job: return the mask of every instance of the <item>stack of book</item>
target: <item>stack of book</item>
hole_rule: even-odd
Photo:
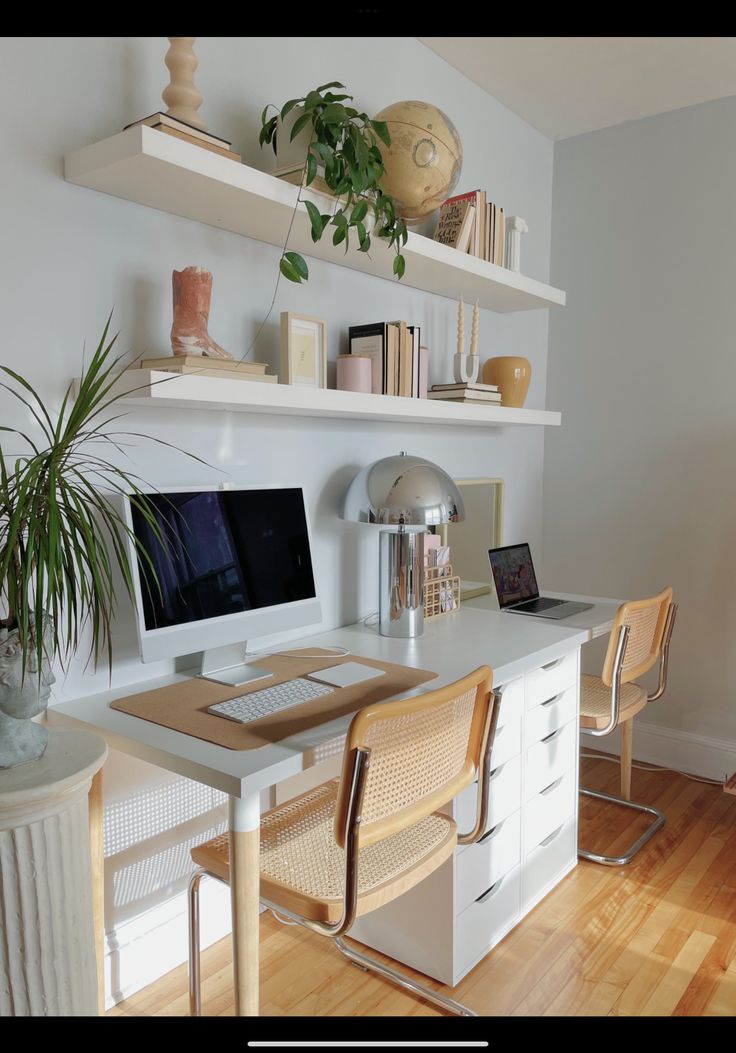
[[[501,404],[501,394],[497,386],[483,383],[473,382],[471,383],[434,384],[428,394],[428,398],[432,399],[451,400],[464,403],[490,403]]]
[[[434,235],[435,240],[498,265],[505,266],[505,218],[503,208],[487,200],[485,191],[475,190],[448,199],[441,205],[438,225]]]
[[[126,126],[123,130],[140,125],[146,125],[160,131],[239,162],[242,156],[232,151],[231,142],[221,138],[162,112],[158,112]]]
[[[277,375],[266,375],[267,364],[262,363],[192,355],[172,355],[159,358],[143,359],[140,364],[140,369],[155,370],[184,374],[194,374],[202,376],[215,376],[221,379],[232,379],[271,383],[277,383],[278,379]]]
[[[413,397],[420,397],[420,326],[409,325],[404,321],[383,322],[349,327],[348,338],[349,353],[369,357],[372,361],[372,393]]]

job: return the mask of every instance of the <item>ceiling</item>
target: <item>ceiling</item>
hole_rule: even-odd
[[[555,140],[719,98],[736,94],[736,37],[651,37],[422,37],[418,39],[543,134]]]

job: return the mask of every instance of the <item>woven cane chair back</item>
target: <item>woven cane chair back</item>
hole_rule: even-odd
[[[335,839],[344,847],[347,806],[355,748],[362,747],[370,750],[370,761],[361,811],[360,846],[364,847],[413,825],[447,803],[476,777],[484,754],[495,697],[491,692],[492,671],[484,665],[462,679],[446,687],[411,698],[366,707],[354,717],[347,734],[342,773],[335,814]]]
[[[673,589],[669,586],[657,595],[646,599],[626,602],[619,607],[611,633],[602,675],[603,684],[611,687],[617,642],[621,626],[629,626],[629,634],[622,668],[621,683],[627,683],[633,681],[650,669],[659,660],[668,610],[672,601]]]

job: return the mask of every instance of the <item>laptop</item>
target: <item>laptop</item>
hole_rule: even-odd
[[[528,542],[492,549],[488,553],[500,609],[506,611],[557,620],[563,619],[588,609],[592,608],[593,604],[576,602],[552,597],[540,597]]]

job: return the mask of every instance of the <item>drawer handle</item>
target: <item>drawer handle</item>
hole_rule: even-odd
[[[542,670],[548,671],[555,668],[561,664],[565,660],[566,656],[564,655],[546,664],[542,665]]]
[[[547,846],[562,832],[563,826],[561,825],[549,835],[540,843],[539,847],[543,847]]]
[[[548,786],[544,789],[540,791],[540,795],[546,795],[550,793],[555,788],[561,784],[564,778],[564,774],[556,779]]]
[[[556,738],[560,736],[565,729],[564,728],[560,728],[541,739],[541,742],[546,743],[553,741]]]
[[[503,820],[491,829],[485,834],[481,837],[477,843],[479,845],[484,843],[488,841],[495,835],[499,833],[504,824],[505,820]]]
[[[547,700],[541,703],[541,707],[547,707],[552,705],[561,699],[564,692],[561,692]]]
[[[495,894],[502,885],[504,878],[502,877],[476,899],[475,902],[481,904],[485,902]]]
[[[490,771],[489,776],[489,780],[492,780],[498,777],[498,775],[503,771],[504,765],[502,764]]]

